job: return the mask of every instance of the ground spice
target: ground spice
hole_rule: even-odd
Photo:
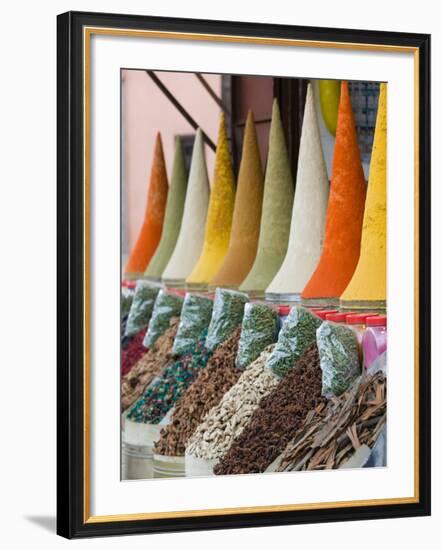
[[[165,211],[168,191],[168,185],[166,169],[161,139],[159,132],[156,139],[148,192],[146,208],[143,223],[136,242],[131,252],[127,263],[124,270],[124,274],[132,278],[142,276],[159,243],[162,231],[164,215]]]
[[[294,188],[278,103],[276,98],[273,103],[272,118],[269,141],[269,148],[265,178],[261,223],[257,254],[252,269],[239,287],[243,291],[263,295],[266,289],[280,268],[286,254],[289,236],[294,193]]]
[[[297,306],[292,308],[283,325],[279,334],[277,343],[266,365],[278,376],[284,376],[293,365],[316,340],[316,331],[322,322],[320,318],[315,315],[305,308]]]
[[[220,269],[211,281],[211,285],[237,287],[242,283],[252,268],[256,255],[258,243],[261,217],[264,185],[263,173],[254,120],[253,113],[249,110],[245,128],[241,161],[239,171],[229,248]]]
[[[204,236],[210,192],[209,181],[204,153],[201,129],[197,128],[192,156],[181,227],[175,248],[169,261],[162,275],[163,281],[169,286],[181,286],[194,268],[201,254],[204,241]]]
[[[229,337],[232,332],[237,326],[241,324],[243,318],[245,305],[248,301],[248,296],[244,293],[229,289],[217,288],[215,292],[212,315],[208,331],[206,343],[206,347],[212,351]]]
[[[236,360],[236,365],[239,369],[243,370],[259,356],[266,347],[276,342],[278,335],[278,316],[275,309],[263,303],[255,303],[246,303],[244,314],[238,352]]]
[[[146,330],[147,329],[143,328],[134,336],[127,346],[122,352],[121,357],[121,372],[123,376],[126,375],[140,358],[148,352],[147,348],[143,346],[143,342],[145,335]]]
[[[386,249],[387,245],[386,234],[387,225],[386,188],[387,118],[387,109],[386,100],[387,84],[381,82],[373,147],[371,159],[361,241],[361,253],[356,270],[349,284],[341,296],[341,303],[343,307],[385,307],[386,297]]]
[[[366,190],[366,186],[360,156],[355,126],[347,82],[343,81],[341,87],[341,92],[334,152],[331,184],[329,200],[327,211],[325,233],[323,249],[319,262],[312,276],[301,294],[303,299],[312,300],[327,298],[332,299],[339,298],[351,279],[359,259],[362,223]]]
[[[341,82],[338,80],[319,80],[319,88],[320,102],[322,115],[325,125],[331,134],[336,135],[337,121],[339,105]]]
[[[315,269],[320,257],[322,248],[329,191],[329,183],[323,154],[312,85],[308,84],[299,152],[295,194],[290,229],[290,235],[287,253],[280,269],[266,290],[266,294],[281,294],[300,295]]]
[[[122,378],[121,385],[121,407],[122,411],[127,410],[144,392],[147,386],[151,383],[154,378],[160,374],[171,360],[172,356],[172,349],[174,338],[176,334],[179,322],[179,318],[176,317],[171,319],[169,327],[163,335],[159,337],[151,349],[138,360],[127,374]]]
[[[213,278],[220,268],[228,249],[230,238],[235,196],[235,184],[231,159],[228,146],[227,134],[224,115],[222,113],[216,153],[214,178],[209,203],[203,248],[200,258],[186,281],[189,285],[203,286],[208,284]]]
[[[181,225],[187,186],[187,173],[181,139],[177,136],[172,172],[167,200],[163,226],[160,241],[154,255],[150,261],[144,275],[150,278],[160,279],[166,266],[174,250],[177,240]]]
[[[176,294],[162,290],[161,289],[156,299],[151,317],[146,334],[144,342],[145,347],[152,347],[156,341],[167,329],[172,318],[180,315],[183,303],[183,298]]]
[[[262,398],[270,393],[274,386],[281,380],[269,369],[265,365],[273,346],[269,346],[242,374],[237,383],[224,395],[219,404],[212,408],[189,440],[186,449],[186,453],[195,457],[211,460],[221,458],[229,448],[235,438],[238,437],[247,424]]]
[[[190,293],[186,293],[181,313],[179,326],[173,347],[173,353],[177,355],[183,354],[196,344],[202,331],[208,328],[211,319],[213,306],[213,300],[206,296]]]
[[[196,346],[182,357],[167,366],[157,379],[155,378],[147,388],[143,395],[134,405],[131,409],[127,418],[135,422],[143,423],[158,424],[162,419],[183,395],[187,389],[195,380],[201,369],[205,368],[211,355],[204,345],[207,331],[204,331],[199,340]]]
[[[264,472],[271,463],[276,459],[296,433],[301,426],[310,410],[315,408],[323,399],[321,395],[321,374],[318,351],[314,343],[304,354],[287,374],[271,392],[260,401],[259,405],[241,434],[234,441],[232,445],[219,463],[214,467],[214,473],[218,475],[257,473]]]
[[[235,367],[235,360],[241,330],[238,326],[226,341],[220,344],[210,359],[206,368],[202,370],[195,381],[176,405],[169,425],[162,430],[160,440],[155,444],[154,452],[160,454],[168,456],[184,456],[186,446],[189,439],[208,412],[219,403],[224,394],[235,384],[241,375],[241,371]]]

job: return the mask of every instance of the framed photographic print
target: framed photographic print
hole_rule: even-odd
[[[58,16],[58,533],[67,538],[429,515],[430,509],[430,41],[429,35],[72,12]]]

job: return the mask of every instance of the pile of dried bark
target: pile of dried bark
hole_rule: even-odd
[[[338,397],[334,397],[326,404],[322,403],[308,413],[302,428],[298,431],[295,437],[288,445],[278,461],[277,471],[287,471],[337,469],[347,461],[360,446],[365,445],[372,447],[386,422],[386,378],[384,373],[378,372],[372,375],[364,375],[356,380],[347,392]]]

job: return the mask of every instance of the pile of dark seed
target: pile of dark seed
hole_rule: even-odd
[[[160,439],[155,446],[154,453],[169,456],[184,456],[186,444],[204,417],[213,406],[217,405],[226,392],[235,384],[242,373],[235,365],[235,360],[241,331],[241,327],[237,327],[231,335],[224,343],[220,344],[211,358],[206,368],[201,372],[196,380],[190,387],[176,406],[169,425],[162,430]]]
[[[235,440],[227,452],[214,469],[215,474],[220,475],[255,473],[262,473],[282,452],[301,426],[308,412],[316,407],[322,399],[321,394],[322,379],[318,351],[315,344],[310,346],[270,394],[263,398],[244,430]]]

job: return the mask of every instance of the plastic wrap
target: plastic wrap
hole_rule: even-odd
[[[205,296],[191,293],[187,293],[185,297],[181,313],[180,321],[177,334],[174,341],[172,352],[177,355],[186,353],[192,346],[196,345],[199,337],[203,330],[208,328],[211,319],[213,306],[213,300]]]
[[[150,319],[153,311],[155,301],[157,297],[161,287],[157,284],[144,280],[139,280],[137,282],[126,325],[126,329],[125,336],[132,336],[148,325]]]
[[[226,340],[237,326],[241,324],[244,313],[244,306],[249,300],[248,295],[242,292],[229,289],[217,288],[215,294],[212,316],[208,331],[206,346],[209,350],[214,351],[216,347]]]
[[[180,316],[183,304],[183,298],[180,296],[162,289],[159,292],[155,301],[152,314],[143,343],[144,347],[151,347],[162,334],[169,328],[170,320],[174,317]]]
[[[241,369],[244,369],[256,359],[257,359],[266,347],[276,342],[278,333],[278,327],[279,321],[277,311],[272,307],[263,303],[256,302],[246,304],[244,310],[244,314],[238,352],[236,359],[236,366]]]
[[[295,306],[291,310],[283,325],[279,334],[278,341],[266,365],[278,376],[284,376],[293,365],[316,340],[316,332],[322,321],[307,309],[299,306]]]
[[[134,290],[130,289],[126,287],[122,287],[121,292],[121,318],[128,316],[132,303],[134,296]]]
[[[317,342],[320,358],[320,364],[322,372],[322,394],[329,398],[334,395],[337,396],[341,395],[360,374],[359,351],[357,338],[354,332],[345,325],[341,325],[326,321],[317,329]]]

